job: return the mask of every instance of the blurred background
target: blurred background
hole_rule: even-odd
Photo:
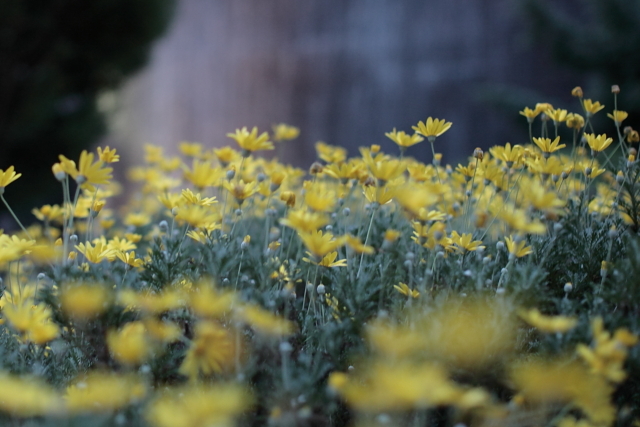
[[[436,143],[447,164],[462,161],[478,146],[485,149],[496,144],[527,142],[526,121],[517,111],[542,101],[577,112],[579,107],[569,90],[580,84],[587,96],[611,105],[610,85],[619,84],[622,90],[619,106],[635,117],[640,109],[640,55],[640,0],[330,0],[314,1],[282,0],[47,0],[3,0],[0,4],[0,170],[12,165],[24,175],[6,191],[24,213],[37,204],[60,202],[59,188],[49,169],[60,153],[75,159],[81,150],[97,144],[116,146],[124,155],[116,170],[141,161],[144,143],[161,145],[174,152],[180,141],[200,142],[209,147],[232,143],[224,134],[246,125],[269,131],[273,124],[284,122],[301,128],[300,139],[287,143],[284,161],[306,168],[313,160],[316,140],[347,147],[352,155],[360,145],[379,144],[390,153],[396,151],[384,134],[395,128],[411,132],[411,126],[431,116],[454,122],[451,130]],[[425,160],[430,158],[428,145],[411,146],[407,154]]]

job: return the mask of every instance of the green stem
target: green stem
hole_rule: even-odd
[[[377,208],[374,208],[372,211],[371,218],[369,222],[368,228],[364,244],[366,246],[368,242],[373,222]],[[358,270],[355,278],[359,278],[365,253],[363,252],[361,256],[361,257]]]
[[[33,238],[24,226],[20,221],[17,216],[11,208],[6,200],[3,195],[3,194],[0,193],[0,197],[2,200],[4,204],[14,219],[18,224],[27,236],[29,239],[34,240]]]

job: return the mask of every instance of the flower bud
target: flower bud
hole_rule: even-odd
[[[66,177],[67,175],[63,170],[60,164],[59,163],[55,163],[52,167],[52,171],[54,175],[55,178],[59,181],[63,181]]]
[[[619,94],[620,92],[620,87],[617,85],[612,85],[611,88],[611,92],[614,94]]]
[[[226,171],[226,176],[227,180],[231,180],[235,177],[236,171],[234,166],[231,167],[231,168]]]
[[[566,282],[564,286],[564,292],[566,293],[570,293],[572,291],[573,287],[572,283],[570,282]]]
[[[581,98],[584,96],[582,88],[580,86],[576,86],[576,87],[572,89],[571,94],[572,96]]]
[[[322,172],[323,170],[323,166],[322,164],[318,162],[313,162],[309,170],[309,173],[312,175],[316,175]]]
[[[292,352],[293,348],[289,342],[285,341],[281,342],[279,347],[279,351],[284,354],[288,354]]]

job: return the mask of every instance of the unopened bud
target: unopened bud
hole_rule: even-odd
[[[584,96],[582,88],[580,86],[576,86],[576,87],[572,89],[571,94],[572,96],[581,98]]]
[[[612,85],[611,88],[611,92],[614,94],[619,94],[620,92],[620,87],[617,85]]]
[[[316,175],[322,172],[323,170],[323,166],[322,164],[318,162],[313,162],[309,170],[309,173],[312,175]]]
[[[571,292],[573,288],[573,286],[571,282],[566,282],[564,286],[564,292],[567,293]]]
[[[483,150],[479,147],[475,149],[473,153],[473,157],[474,157],[479,160],[482,160],[483,158]]]
[[[292,352],[293,348],[289,342],[285,341],[281,342],[279,347],[279,351],[284,354],[288,354]]]
[[[54,175],[55,178],[59,181],[63,181],[66,177],[67,175],[63,170],[60,164],[59,163],[55,163],[52,167],[52,171]]]
[[[326,291],[325,286],[322,284],[321,284],[317,286],[316,290],[319,295],[324,295]]]

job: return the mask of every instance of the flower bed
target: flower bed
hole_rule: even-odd
[[[121,190],[111,173],[120,156],[108,148],[82,154],[77,164],[61,155],[52,172],[61,185],[62,204],[33,209],[38,222],[16,234],[0,234],[0,263],[3,273],[0,393],[0,417],[17,425],[65,425],[69,423],[170,426],[252,425],[456,425],[631,425],[638,417],[639,378],[638,332],[640,255],[638,185],[640,169],[635,159],[638,132],[621,126],[627,114],[616,109],[609,113],[613,138],[594,132],[590,119],[605,107],[586,98],[575,88],[580,114],[541,104],[521,112],[530,125],[530,144],[507,144],[473,152],[465,164],[446,166],[437,150],[452,123],[430,118],[414,127],[414,134],[394,130],[385,135],[399,147],[398,155],[386,154],[376,145],[361,148],[359,157],[349,159],[344,149],[317,142],[318,159],[308,172],[254,155],[298,136],[298,129],[278,124],[271,135],[244,128],[228,135],[238,146],[210,150],[197,143],[181,143],[181,157],[166,156],[160,147],[146,146],[145,165],[130,170],[129,176],[140,188],[123,209],[113,210],[108,200]],[[10,211],[11,183],[21,175],[11,168],[0,172],[0,197]],[[429,144],[433,162],[426,164],[405,156],[407,146]],[[569,128],[573,139],[557,136]]]

